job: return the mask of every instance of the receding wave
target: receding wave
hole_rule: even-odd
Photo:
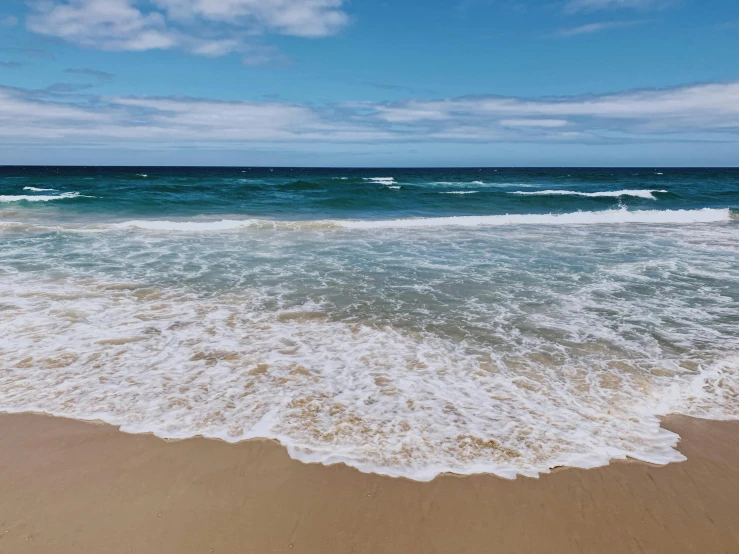
[[[135,230],[169,232],[222,232],[244,230],[272,230],[299,231],[342,229],[388,229],[446,227],[483,227],[535,225],[544,226],[588,225],[608,225],[634,223],[645,224],[673,224],[677,225],[727,222],[735,218],[731,209],[661,210],[643,210],[631,211],[623,208],[616,210],[592,211],[557,214],[517,214],[396,219],[390,220],[299,220],[233,219],[190,221],[182,220],[133,220],[112,224],[64,225],[39,224],[17,221],[0,222],[0,227],[7,230],[38,229],[49,229],[67,231],[100,232],[112,230]]]
[[[49,188],[39,188],[31,186],[27,186],[22,189],[34,192],[49,192],[54,191],[57,189]]]
[[[509,194],[528,196],[552,196],[556,195],[567,196],[576,196],[593,198],[610,197],[617,197],[628,196],[646,199],[657,200],[653,193],[666,193],[669,191],[663,190],[651,190],[627,189],[625,190],[593,192],[584,192],[565,190],[518,191],[509,192]]]
[[[270,223],[269,220],[263,220],[250,219],[246,220],[195,221],[144,220],[136,220],[128,221],[111,225],[110,227],[120,229],[137,229],[159,231],[195,231],[199,232],[208,231],[226,231],[266,225]],[[274,222],[273,226],[276,226],[278,222]]]
[[[731,219],[731,209],[665,210],[652,210],[630,211],[623,208],[616,210],[595,211],[558,214],[518,214],[475,216],[465,216],[385,220],[359,220],[336,222],[343,227],[357,229],[394,228],[457,226],[471,227],[482,226],[526,225],[585,225],[635,223],[654,224],[675,224],[708,223],[727,221]]]
[[[452,341],[429,333],[410,333],[396,327],[332,321],[320,305],[270,313],[251,295],[235,293],[211,297],[96,278],[64,282],[19,277],[4,282],[4,298],[12,299],[11,316],[0,319],[0,336],[15,348],[0,349],[0,412],[36,411],[66,417],[107,421],[127,431],[177,439],[201,435],[233,442],[259,437],[281,441],[295,459],[328,464],[343,462],[361,470],[426,481],[445,471],[463,474],[486,472],[513,479],[517,474],[534,476],[558,466],[596,467],[627,456],[659,465],[686,459],[675,449],[678,436],[658,426],[657,415],[676,413],[721,419],[736,418],[737,360],[723,355],[716,343],[735,342],[730,327],[705,351],[706,331],[719,328],[715,316],[682,320],[692,333],[690,345],[703,343],[693,367],[691,356],[675,360],[656,357],[639,340],[647,331],[627,340],[628,351],[609,347],[607,335],[613,328],[576,302],[552,302],[558,332],[568,333],[568,324],[589,325],[586,343],[559,345],[566,355],[556,361],[549,338],[533,336],[530,342],[505,325],[490,331],[511,350],[493,347],[484,357]],[[672,302],[662,296],[618,303],[619,314],[630,314],[634,302],[646,302],[657,318],[686,317]],[[584,289],[579,294],[608,303],[610,298]]]
[[[64,199],[69,199],[79,197],[81,196],[79,192],[69,192],[56,195],[0,195],[0,202],[17,202],[21,201],[36,202],[44,201],[42,202]]]
[[[249,229],[260,230],[312,230],[339,229],[345,227],[344,221],[320,220],[297,220],[293,221],[260,219],[225,219],[216,221],[135,220],[107,225],[100,225],[87,228],[93,230],[126,229],[171,232],[214,232],[233,231]]]

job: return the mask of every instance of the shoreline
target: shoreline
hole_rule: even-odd
[[[484,476],[509,481],[520,479],[531,479],[535,481],[546,475],[559,471],[574,469],[590,470],[603,468],[618,463],[639,463],[658,468],[677,463],[681,463],[686,460],[676,460],[663,463],[655,463],[630,456],[609,458],[608,462],[601,465],[588,467],[569,465],[565,464],[554,466],[535,475],[528,475],[524,473],[516,473],[510,477],[489,471],[472,471],[465,473],[450,471],[442,471],[427,479],[414,478],[401,474],[396,475],[379,471],[366,469],[364,465],[355,465],[340,459],[335,461],[301,458],[290,452],[295,447],[275,437],[255,436],[232,441],[216,436],[197,435],[181,437],[170,437],[158,435],[155,431],[125,431],[122,424],[111,423],[101,419],[88,419],[71,417],[40,411],[6,411],[0,410],[0,417],[29,415],[109,427],[122,434],[137,436],[146,436],[168,443],[196,440],[212,441],[233,446],[247,443],[264,441],[284,450],[291,460],[308,465],[321,465],[325,467],[341,466],[365,474],[384,478],[405,480],[418,483],[429,483],[441,477],[455,477],[464,478],[478,476]],[[657,416],[660,428],[673,432],[676,437],[674,450],[683,455],[679,447],[682,438],[679,434],[665,427],[664,423],[671,418],[683,418],[700,421],[735,421],[733,420],[715,420],[677,414],[671,414],[666,416]]]
[[[98,553],[294,552],[315,553],[514,553],[625,552],[719,554],[739,550],[739,421],[715,421],[676,416],[665,417],[662,426],[682,436],[678,448],[688,460],[660,467],[631,459],[595,469],[557,468],[539,477],[509,480],[488,474],[467,475],[443,474],[428,483],[364,473],[342,464],[327,466],[295,461],[278,442],[262,438],[236,443],[200,438],[167,441],[151,435],[129,435],[106,423],[76,421],[39,414],[0,414],[0,550],[18,554],[44,552],[59,554]]]

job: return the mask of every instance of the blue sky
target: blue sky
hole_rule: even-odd
[[[4,0],[0,5],[0,163],[299,165],[488,165],[739,165],[739,3],[735,0],[498,0],[418,1],[270,0]]]

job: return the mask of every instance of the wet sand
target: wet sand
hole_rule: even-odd
[[[152,436],[123,434],[114,427],[28,414],[0,416],[0,552],[68,554],[308,553],[313,554],[355,553],[450,554],[477,553],[633,553],[739,553],[739,422],[714,422],[671,416],[663,425],[683,436],[679,447],[689,461],[660,468],[636,462],[621,462],[593,470],[562,469],[536,479],[503,480],[492,476],[442,476],[428,484],[364,474],[344,466],[306,465],[290,459],[283,448],[269,441],[254,441],[233,445],[206,439],[166,442]]]

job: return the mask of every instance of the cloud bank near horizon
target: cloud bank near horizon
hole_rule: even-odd
[[[638,90],[609,94],[547,98],[525,98],[494,96],[479,96],[432,100],[409,99],[395,102],[347,102],[321,105],[263,101],[228,101],[192,97],[103,96],[57,87],[40,90],[0,87],[0,144],[117,146],[128,144],[140,148],[165,150],[182,146],[234,147],[239,145],[343,143],[360,144],[395,143],[487,143],[508,142],[597,144],[649,141],[739,141],[739,81],[727,83],[691,85],[668,89]]]

